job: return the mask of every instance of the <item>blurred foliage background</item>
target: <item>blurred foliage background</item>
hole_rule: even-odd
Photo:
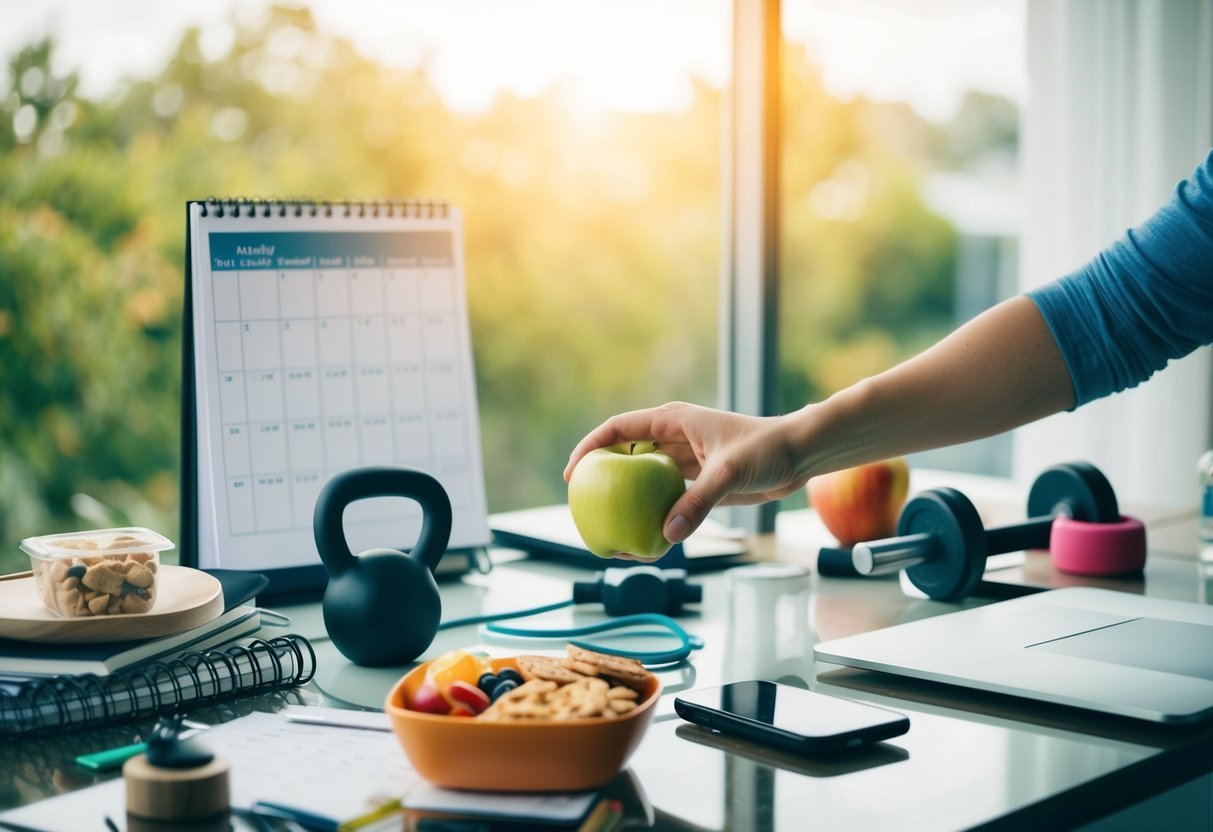
[[[717,301],[721,248],[723,90],[698,80],[689,107],[674,113],[586,112],[572,87],[558,83],[529,99],[503,93],[481,113],[455,112],[443,105],[424,62],[413,70],[389,69],[361,56],[349,42],[318,30],[307,10],[278,8],[256,25],[237,24],[231,48],[221,59],[204,59],[197,30],[187,31],[161,73],[131,81],[100,101],[81,97],[76,76],[54,74],[54,42],[34,42],[10,57],[0,96],[0,542],[0,572],[25,567],[15,543],[27,535],[105,525],[146,524],[175,538],[178,522],[181,318],[186,200],[215,195],[323,198],[442,197],[463,207],[469,298],[490,511],[562,501],[561,469],[574,442],[611,412],[676,399],[715,404]],[[803,47],[785,48],[781,378],[784,407],[792,410],[921,348],[955,325],[956,230],[925,204],[920,185],[927,170],[961,165],[992,148],[1015,146],[1014,107],[975,93],[948,124],[929,124],[905,106],[831,98]]]

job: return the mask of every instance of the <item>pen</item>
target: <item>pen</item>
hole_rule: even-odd
[[[381,711],[361,711],[311,706],[288,705],[282,713],[283,720],[299,723],[329,726],[357,728],[371,730],[390,731],[391,727],[387,715]]]
[[[78,766],[94,771],[107,771],[119,767],[127,760],[147,750],[146,742],[129,745],[78,756],[74,759]]]
[[[491,827],[488,822],[472,820],[426,817],[418,820],[415,827],[418,832],[491,832]]]
[[[111,770],[119,767],[127,760],[147,750],[147,743],[138,743],[82,755],[76,757],[75,762],[80,766],[88,770],[101,772]],[[179,734],[179,739],[186,739],[195,735],[209,726],[199,723],[185,723],[192,725],[190,729]]]
[[[252,813],[262,817],[270,817],[294,822],[307,829],[316,832],[339,832],[340,826],[339,822],[326,816],[276,803],[264,801],[257,801],[251,807]]]
[[[339,824],[339,832],[351,832],[382,819],[395,812],[400,811],[403,807],[402,800],[394,799],[388,801],[369,812],[363,815]]]
[[[623,806],[620,801],[612,799],[605,799],[600,801],[579,828],[579,832],[612,832],[618,825],[623,817]]]
[[[266,801],[258,801],[253,804],[250,810],[254,815],[292,821],[305,828],[319,832],[352,832],[386,817],[402,808],[402,802],[397,799],[388,801],[361,816],[343,822],[315,813],[278,803]]]

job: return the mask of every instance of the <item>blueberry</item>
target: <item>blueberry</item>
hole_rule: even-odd
[[[492,701],[495,701],[507,692],[516,688],[518,684],[509,679],[502,679],[489,695]]]
[[[491,672],[486,672],[479,677],[477,685],[481,691],[491,696],[494,689],[499,684],[501,680],[499,676]]]
[[[525,681],[521,674],[512,668],[507,668],[502,669],[498,675],[503,680],[511,681],[516,685],[520,685]]]

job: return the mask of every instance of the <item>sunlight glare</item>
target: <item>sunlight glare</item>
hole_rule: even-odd
[[[524,98],[534,97],[554,84],[568,82],[581,98],[579,107],[641,112],[685,109],[692,97],[691,78],[698,77],[719,88],[728,78],[729,15],[727,2],[581,2],[575,3],[534,0],[504,4],[464,0],[433,6],[383,4],[375,8],[376,16],[361,18],[336,12],[337,0],[316,0],[313,6],[319,25],[346,33],[377,59],[396,66],[415,65],[418,60],[427,60],[440,96],[452,108],[466,112],[483,111],[502,91]]]

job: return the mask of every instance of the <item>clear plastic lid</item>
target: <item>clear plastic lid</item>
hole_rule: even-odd
[[[137,527],[128,527],[64,533],[32,537],[22,540],[20,546],[23,551],[32,556],[44,559],[71,558],[92,555],[120,555],[163,551],[175,548],[175,544],[164,536],[147,528]]]

